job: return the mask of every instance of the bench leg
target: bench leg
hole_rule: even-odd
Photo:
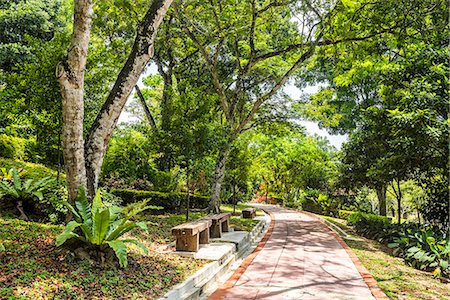
[[[176,241],[176,250],[178,251],[182,251],[197,252],[199,249],[199,234],[197,234],[193,236],[177,236]]]
[[[208,244],[209,242],[209,230],[207,227],[206,229],[199,233],[199,243],[202,244]]]
[[[210,228],[210,237],[213,238],[221,238],[221,227],[219,222],[217,222],[213,221],[213,223]]]
[[[225,221],[221,223],[222,232],[229,232],[229,221],[227,218]]]

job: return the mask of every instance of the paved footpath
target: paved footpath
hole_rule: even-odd
[[[272,213],[275,219],[275,224],[272,234],[262,249],[231,288],[214,293],[209,299],[231,299],[235,300],[248,299],[322,299],[327,300],[354,299],[369,300],[374,299],[369,289],[346,251],[339,243],[332,234],[319,220],[306,214],[269,205],[255,205],[255,207],[262,208]]]

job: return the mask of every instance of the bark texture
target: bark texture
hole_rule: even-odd
[[[210,201],[208,209],[215,213],[220,213],[220,205],[221,201],[220,197],[222,184],[224,180],[225,174],[225,170],[226,160],[228,156],[230,148],[230,144],[228,144],[219,153],[215,168]]]
[[[386,186],[381,186],[376,188],[376,192],[378,200],[379,206],[379,213],[381,216],[385,216],[387,215],[386,206]]]
[[[88,140],[85,148],[87,183],[88,196],[93,196],[98,186],[99,175],[108,144],[121,112],[129,96],[136,84],[145,67],[153,56],[154,50],[154,43],[158,29],[165,15],[173,0],[154,0],[144,18],[137,28],[137,35],[132,50],[111,91],[106,101],[102,107],[90,131]]]
[[[66,59],[59,63],[57,70],[57,76],[61,87],[63,122],[62,130],[63,146],[63,151],[66,169],[69,201],[73,202],[77,194],[78,188],[86,185],[86,176],[84,158],[83,124],[84,114],[84,77],[90,33],[92,9],[92,1],[88,0],[79,0],[74,2],[74,21],[73,34],[70,48]]]

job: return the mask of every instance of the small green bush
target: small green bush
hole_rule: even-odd
[[[185,206],[186,199],[187,193],[168,193],[152,191],[133,190],[125,189],[112,189],[110,192],[114,195],[119,197],[123,199],[123,203],[126,204],[132,203],[148,199],[151,205],[160,206],[167,210],[174,210]],[[209,201],[208,197],[192,194],[190,194],[190,208],[207,208]]]
[[[348,224],[355,227],[356,231],[366,237],[380,241],[384,241],[385,239],[389,237],[390,233],[394,228],[391,218],[372,214],[358,212],[349,215],[347,219]]]
[[[26,139],[11,136],[3,134],[0,134],[0,157],[16,159],[24,159],[25,157],[25,153]]]
[[[74,207],[67,203],[66,204],[75,220],[68,223],[63,233],[56,238],[56,245],[60,246],[70,239],[76,239],[83,244],[86,249],[95,249],[92,254],[86,251],[85,255],[93,255],[103,265],[108,256],[108,252],[113,251],[118,259],[120,266],[126,268],[128,263],[127,259],[126,244],[129,243],[135,244],[147,253],[149,252],[144,245],[135,239],[120,239],[127,233],[138,227],[147,232],[147,224],[144,222],[136,222],[132,221],[137,214],[149,208],[155,208],[146,205],[145,201],[131,204],[124,208],[112,205],[105,207],[102,200],[101,191],[99,188],[91,204],[87,199],[86,194],[84,189],[80,189]]]
[[[301,201],[301,205],[303,210],[315,213],[334,217],[338,215],[338,212],[340,204],[339,201],[327,196],[328,195],[323,194],[316,190],[307,191],[307,192],[304,196],[303,200]]]
[[[349,216],[357,212],[346,210],[339,210],[338,213],[338,218],[345,220],[347,220]]]

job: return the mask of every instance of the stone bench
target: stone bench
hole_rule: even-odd
[[[254,219],[252,218],[256,217],[256,209],[254,208],[246,208],[242,210],[242,214],[243,218]]]
[[[212,224],[210,228],[210,237],[213,238],[221,238],[221,233],[224,232],[229,232],[229,220],[231,216],[231,213],[222,213],[220,214],[212,215],[204,217],[203,219],[211,220]]]
[[[197,252],[199,249],[199,244],[209,244],[210,232],[209,230],[212,224],[212,221],[208,219],[200,219],[192,222],[184,223],[172,228],[172,233],[176,238],[176,251],[182,251]]]

